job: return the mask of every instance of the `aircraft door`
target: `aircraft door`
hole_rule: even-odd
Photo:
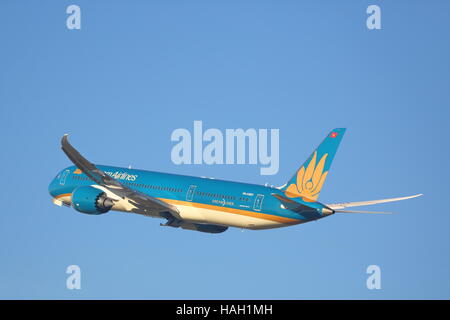
[[[256,211],[260,211],[262,209],[262,205],[264,197],[264,195],[258,194],[255,200],[254,205],[254,210]]]
[[[192,185],[191,185],[188,190],[186,196],[186,201],[192,201],[194,196],[194,193],[197,187],[198,186]]]
[[[66,179],[70,171],[71,170],[65,170],[61,175],[59,183],[61,184],[59,185],[64,185],[66,181]]]

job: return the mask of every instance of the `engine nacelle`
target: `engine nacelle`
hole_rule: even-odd
[[[96,215],[103,214],[107,212],[112,208],[114,204],[114,200],[110,199],[106,195],[103,191],[93,187],[87,186],[83,186],[75,189],[72,194],[72,205],[74,209],[82,213]]]

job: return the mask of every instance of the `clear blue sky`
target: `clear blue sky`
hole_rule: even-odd
[[[309,298],[450,298],[449,177],[450,64],[449,1],[151,1],[11,1],[0,2],[0,116],[2,183],[0,187],[0,298],[178,298],[207,299],[230,298],[296,299]],[[92,162],[184,174],[211,176],[223,179],[282,185],[330,130],[336,127],[348,128],[320,197],[324,203],[365,200],[424,193],[422,198],[370,208],[399,213],[393,216],[342,214],[303,225],[267,231],[244,231],[231,229],[220,236],[159,227],[160,220],[116,212],[100,216],[89,216],[52,205],[46,186],[59,170],[71,164],[58,147],[62,134],[70,132],[72,141]],[[276,176],[261,176],[257,165],[192,165],[176,166],[170,161],[171,133],[175,128],[192,128],[193,120],[202,120],[205,128],[280,128],[280,170]],[[366,7],[377,3],[382,9],[382,30],[369,31],[366,27]],[[66,6],[77,3],[82,9],[82,30],[66,29]],[[382,290],[366,289],[366,267],[374,263],[382,267]],[[66,290],[67,265],[78,264],[82,271],[82,290]]]

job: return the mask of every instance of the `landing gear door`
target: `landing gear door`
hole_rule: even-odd
[[[262,207],[263,199],[264,199],[264,195],[258,194],[256,197],[254,204],[254,210],[257,211],[261,211]]]
[[[191,185],[188,190],[186,196],[186,201],[192,201],[194,196],[195,191],[197,187],[198,186],[192,185]]]

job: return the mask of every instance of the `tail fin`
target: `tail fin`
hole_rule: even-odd
[[[332,162],[338,147],[343,137],[346,130],[345,128],[337,128],[332,130],[318,147],[288,182],[288,183],[281,188],[289,198],[301,197],[305,200],[316,201],[322,188],[329,171]]]

